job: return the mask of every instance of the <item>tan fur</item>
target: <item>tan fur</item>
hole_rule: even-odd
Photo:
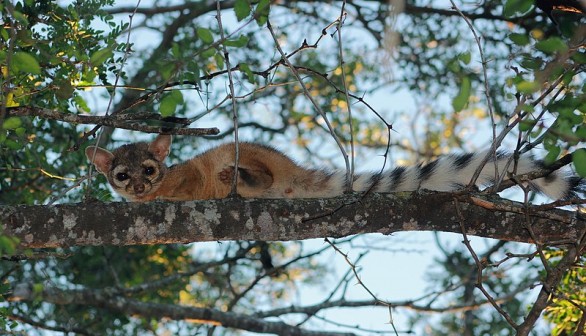
[[[160,135],[150,144],[141,143],[128,145],[118,148],[111,153],[104,149],[91,146],[86,149],[88,160],[92,161],[94,150],[96,154],[93,162],[99,172],[105,175],[114,189],[127,199],[134,201],[147,201],[158,199],[182,201],[191,200],[224,198],[229,194],[234,173],[235,143],[228,143],[205,152],[181,164],[168,168],[162,162],[168,153],[171,142],[171,135]],[[303,168],[281,153],[269,147],[250,143],[239,143],[238,181],[237,192],[240,196],[250,198],[276,198],[321,197],[334,196],[342,191],[331,189],[327,184],[328,177],[325,172]],[[144,176],[143,171],[145,166],[151,166],[152,157],[160,163],[160,167],[153,167],[157,175]],[[124,181],[116,181],[116,172],[123,172],[130,177]]]

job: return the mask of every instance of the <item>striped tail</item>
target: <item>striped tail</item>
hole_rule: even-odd
[[[428,163],[407,167],[400,167],[378,174],[361,174],[356,176],[354,183],[354,190],[363,192],[369,190],[373,192],[386,192],[415,191],[421,189],[437,191],[453,191],[461,189],[468,185],[477,169],[490,151],[456,155],[446,155]],[[527,156],[519,158],[517,163],[510,153],[496,152],[496,159],[493,153],[489,160],[484,166],[475,184],[482,187],[494,184],[495,178],[505,171],[517,175],[524,174],[545,168],[543,163]],[[557,170],[544,177],[527,182],[530,187],[537,191],[542,193],[555,200],[562,199],[567,199],[581,195],[586,191],[586,184],[582,178],[570,175],[566,170]],[[508,173],[503,179],[508,179]]]

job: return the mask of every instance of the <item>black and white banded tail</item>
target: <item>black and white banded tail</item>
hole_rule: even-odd
[[[519,175],[529,173],[544,168],[543,163],[527,156],[515,160],[512,154],[497,152],[496,157],[488,151],[482,152],[443,156],[426,164],[406,167],[397,167],[379,174],[360,174],[356,176],[353,186],[355,191],[390,192],[425,190],[444,191],[453,191],[461,189],[470,183],[475,172],[486,156],[490,154],[490,159],[483,167],[479,176],[476,181],[476,185],[483,187],[494,184],[496,178],[506,172],[503,179],[508,179],[511,175]],[[583,179],[577,177],[562,169],[552,172],[544,177],[526,182],[535,190],[542,193],[555,200],[572,198],[584,193],[586,185]],[[336,175],[342,173],[337,171]]]

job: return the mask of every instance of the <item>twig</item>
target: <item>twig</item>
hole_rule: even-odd
[[[122,71],[130,54],[131,50],[130,38],[132,30],[132,25],[133,19],[140,5],[141,1],[142,0],[138,0],[134,10],[129,16],[129,22],[126,43],[126,49],[122,58],[119,71],[116,73],[115,80],[113,86],[112,93],[109,99],[106,110],[106,116],[110,114],[111,109],[114,99],[117,90],[116,89],[118,85]],[[96,155],[97,151],[97,147],[96,147],[91,156],[90,163],[88,168],[87,175],[88,181],[91,176]],[[86,193],[86,197],[89,197],[91,192],[91,185],[92,184],[88,183]],[[97,137],[97,143],[100,143],[100,140],[104,132],[100,132]]]
[[[476,289],[477,287],[492,305],[505,319],[513,328],[517,328],[517,323],[513,321],[509,314],[503,310],[500,306],[488,292],[484,287],[482,277],[484,267],[478,257],[471,245],[466,233],[465,223],[465,219],[461,212],[459,203],[457,199],[454,199],[455,208],[457,212],[458,216],[458,221],[460,225],[463,237],[463,242],[466,247],[470,253],[475,262],[477,269]]]
[[[332,126],[324,111],[320,108],[316,101],[315,101],[306,87],[297,70],[292,64],[288,58],[287,54],[283,51],[279,43],[278,39],[273,30],[270,20],[267,20],[267,27],[275,43],[275,45],[280,54],[282,59],[286,66],[290,69],[292,73],[299,83],[302,90],[307,98],[312,104],[318,113],[324,120],[332,137],[333,137],[341,152],[344,159],[347,171],[351,171],[349,159],[344,147]]]
[[[342,32],[342,27],[347,14],[345,11],[346,1],[343,1],[340,11],[340,15],[338,20],[337,29],[339,53],[341,73],[341,78],[344,89],[344,93],[346,98],[347,111],[348,111],[350,145],[351,150],[350,154],[351,158],[349,168],[346,172],[346,192],[350,192],[353,190],[354,172],[355,167],[354,165],[355,153],[354,142],[353,127],[352,112],[346,80],[346,75],[344,58]]]
[[[393,309],[392,303],[385,301],[379,299],[366,285],[361,279],[358,273],[355,263],[351,262],[347,254],[342,252],[336,245],[327,238],[323,240],[328,243],[336,252],[343,256],[348,265],[350,266],[355,277],[359,285],[374,299],[375,303],[388,307],[389,311],[389,323],[392,327],[396,336],[398,332],[395,326],[392,314],[392,307]]]
[[[238,126],[238,114],[236,105],[234,85],[230,63],[229,54],[225,43],[221,44],[225,61],[228,76],[232,110],[234,130],[234,142],[235,146],[234,163],[234,168],[230,196],[235,197],[237,194],[238,171],[239,157],[239,149]],[[221,17],[221,9],[220,0],[216,1],[217,10],[216,17],[220,34],[222,40],[225,40]]]
[[[473,25],[468,17],[462,13],[460,9],[456,5],[453,0],[450,0],[452,7],[463,19],[468,26],[473,35],[479,51],[483,72],[483,79],[487,104],[488,109],[492,127],[492,138],[494,144],[497,137],[496,134],[496,125],[494,115],[493,107],[491,101],[490,91],[488,78],[487,71],[487,65],[488,63],[484,55],[484,52],[481,43],[481,39]],[[498,164],[495,158],[494,162],[495,170],[495,180],[498,180]],[[496,159],[496,146],[492,146],[492,154]],[[480,173],[477,168],[474,180],[476,180]],[[487,154],[487,159],[489,158],[491,154]],[[484,168],[484,163],[479,166]]]

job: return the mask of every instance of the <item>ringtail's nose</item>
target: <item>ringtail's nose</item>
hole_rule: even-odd
[[[140,183],[141,184],[135,184],[133,187],[134,192],[137,193],[143,193],[145,191],[145,187],[144,184]]]

